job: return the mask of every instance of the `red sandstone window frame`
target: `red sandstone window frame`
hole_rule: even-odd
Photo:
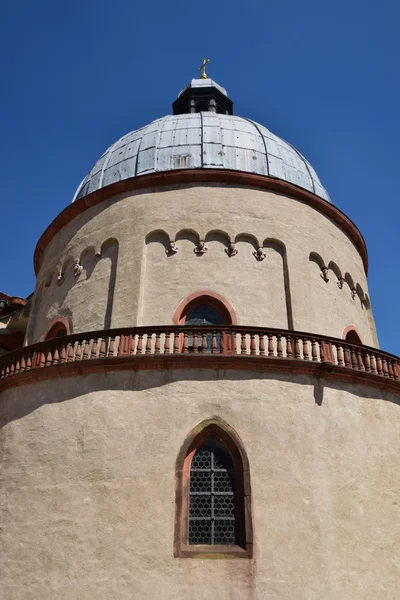
[[[343,331],[342,335],[342,339],[347,341],[351,343],[363,344],[362,339],[357,329],[354,325],[348,325]],[[357,342],[354,342],[348,339],[347,340],[348,333],[349,335],[352,331],[357,336],[358,340]]]
[[[179,558],[251,558],[253,554],[253,534],[251,504],[251,492],[249,463],[241,440],[231,427],[222,421],[208,420],[195,427],[188,435],[181,448],[176,461],[175,484],[176,484],[175,499],[174,557]],[[240,545],[188,545],[188,524],[190,469],[193,456],[197,450],[211,435],[216,437],[229,451],[233,460],[235,472],[235,485],[237,512],[236,520]]]
[[[174,324],[181,325],[185,323],[188,314],[199,305],[203,304],[207,304],[219,313],[226,324],[230,324],[237,325],[238,323],[235,309],[233,308],[232,304],[221,295],[210,290],[201,290],[191,294],[181,301],[175,311],[172,319]]]
[[[70,335],[72,332],[71,326],[69,320],[65,317],[57,317],[51,322],[44,336],[44,341],[60,337],[60,335]]]

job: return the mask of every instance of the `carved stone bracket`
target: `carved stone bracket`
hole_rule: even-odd
[[[266,258],[266,254],[264,252],[262,247],[260,247],[255,251],[253,252],[253,256],[255,257],[257,261],[261,261],[265,259]]]
[[[353,300],[354,300],[357,294],[357,292],[356,288],[352,287],[354,288],[351,288],[351,296]]]
[[[321,274],[320,275],[325,282],[328,282],[329,280],[328,273],[328,269],[327,267],[323,267],[321,270]]]
[[[200,256],[207,252],[208,250],[204,240],[200,240],[197,246],[195,247],[194,252],[196,255]]]
[[[229,257],[232,257],[238,254],[239,251],[236,249],[235,244],[234,242],[231,242],[228,247],[229,248],[225,248],[225,251]]]
[[[83,269],[83,266],[79,263],[78,259],[74,264],[74,275],[75,277],[79,277]]]
[[[63,282],[65,278],[65,274],[60,270],[58,273],[57,278],[57,285],[60,286]]]
[[[339,289],[343,289],[343,287],[345,280],[343,277],[339,277],[337,283],[337,284],[339,288]]]
[[[169,244],[165,251],[167,255],[168,256],[172,256],[178,252],[179,248],[176,246],[175,241],[171,240],[170,239]]]

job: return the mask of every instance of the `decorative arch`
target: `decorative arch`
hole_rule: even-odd
[[[360,335],[357,329],[354,325],[348,325],[344,330],[342,334],[342,338],[350,343],[362,344],[363,343]]]
[[[72,332],[69,320],[65,317],[57,317],[51,322],[44,336],[44,340],[47,340],[71,334]]]
[[[217,417],[202,422],[189,432],[179,451],[176,463],[175,478],[175,514],[174,557],[203,557],[207,555],[222,558],[233,556],[244,558],[251,558],[253,551],[253,535],[251,505],[251,491],[249,462],[242,441],[236,432],[226,423]],[[227,545],[211,544],[189,544],[190,492],[190,481],[193,458],[199,448],[203,448],[210,439],[215,440],[220,447],[224,448],[232,461],[234,473],[235,535],[235,543]]]
[[[309,261],[316,263],[319,267],[321,271],[326,268],[325,262],[324,261],[320,254],[319,254],[316,252],[312,251],[309,255]]]
[[[336,276],[338,280],[339,281],[341,281],[343,279],[341,271],[337,264],[333,261],[330,261],[328,265],[328,269],[332,271]]]
[[[205,304],[209,305],[220,314],[226,324],[237,324],[237,318],[235,310],[229,301],[219,294],[210,290],[201,290],[191,294],[181,301],[176,309],[172,319],[173,323],[181,325],[185,323],[188,313],[193,310],[198,306]]]
[[[260,247],[260,243],[259,241],[254,235],[246,233],[240,233],[235,236],[235,243],[243,242],[248,244],[254,247],[255,251],[256,250]]]

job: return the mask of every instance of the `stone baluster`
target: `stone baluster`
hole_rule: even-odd
[[[83,353],[83,360],[87,360],[89,357],[89,340],[85,340],[84,348]]]
[[[213,331],[212,334],[212,340],[211,353],[217,353],[217,335],[215,331]]]
[[[145,354],[147,355],[151,354],[152,348],[152,334],[148,333],[147,334],[146,345],[145,350]]]
[[[255,338],[255,334],[252,332],[250,335],[250,353],[251,355],[255,355],[256,353],[256,347]]]
[[[318,361],[317,347],[317,343],[315,339],[312,339],[311,347],[312,355],[312,361]]]
[[[341,344],[338,344],[337,349],[337,358],[338,366],[344,366],[343,353],[343,348]]]
[[[160,354],[161,345],[160,342],[160,333],[158,332],[156,333],[155,346],[155,354]]]
[[[300,359],[301,357],[300,345],[300,341],[299,337],[296,336],[295,339],[295,357],[296,359]]]
[[[273,336],[272,334],[268,334],[268,356],[274,356],[274,345]]]
[[[283,357],[282,337],[279,333],[277,336],[277,356],[279,357]]]
[[[262,332],[259,336],[259,353],[261,356],[265,356],[265,342],[264,335]]]
[[[357,357],[358,369],[362,371],[365,371],[365,368],[362,353],[361,349],[357,349]]]
[[[174,354],[178,354],[179,352],[179,333],[180,332],[176,331],[174,333],[174,339],[173,352]]]
[[[143,334],[140,332],[139,331],[138,338],[136,352],[136,354],[141,355],[143,352]]]
[[[241,337],[241,350],[240,354],[247,354],[247,346],[246,333],[242,332],[240,333]]]
[[[93,359],[97,358],[97,340],[98,339],[94,338],[92,343],[90,355],[90,358]]]
[[[183,353],[186,354],[189,352],[188,347],[188,333],[186,329],[184,332],[183,349]]]
[[[310,360],[309,352],[308,339],[305,337],[304,336],[302,340],[303,342],[303,359],[307,361]]]
[[[198,353],[198,348],[199,344],[198,339],[198,332],[196,331],[193,336],[193,351],[194,353]]]

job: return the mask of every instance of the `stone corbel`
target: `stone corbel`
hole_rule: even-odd
[[[338,286],[340,290],[344,288],[343,287],[345,280],[343,277],[339,277],[337,283]]]
[[[168,246],[165,250],[167,256],[172,256],[177,253],[179,249],[178,248],[173,240],[169,240]]]
[[[76,258],[73,269],[74,275],[77,278],[82,273],[83,267],[80,263],[78,258],[77,260]]]
[[[200,240],[198,243],[198,244],[194,249],[194,253],[198,256],[200,256],[204,254],[208,251],[208,249],[206,245],[204,240]]]
[[[230,242],[228,248],[225,248],[225,251],[229,257],[232,257],[238,254],[239,251],[237,250],[235,246],[235,242]]]
[[[57,285],[60,286],[63,282],[65,278],[65,274],[63,273],[61,269],[60,269],[57,276]]]
[[[262,247],[260,247],[255,251],[253,252],[253,256],[255,257],[257,261],[261,261],[265,259],[266,257],[266,253],[264,252]]]
[[[351,288],[351,296],[353,300],[354,300],[357,294],[357,291],[355,287]]]
[[[328,268],[324,266],[325,267],[322,267],[320,275],[325,282],[327,282],[329,281],[328,272]]]

